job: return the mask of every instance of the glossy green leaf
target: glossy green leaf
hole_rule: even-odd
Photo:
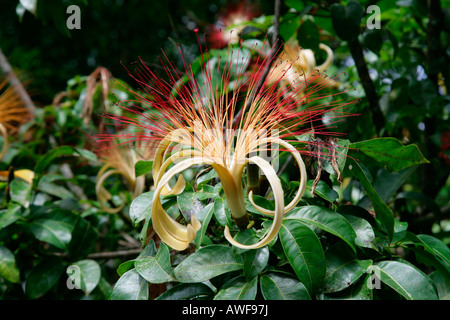
[[[19,204],[13,203],[9,203],[7,207],[7,209],[1,210],[0,211],[0,229],[4,228],[20,219],[22,215],[21,212],[21,207]]]
[[[151,171],[152,171],[153,163],[153,161],[140,160],[136,162],[135,167],[135,176],[138,177],[142,175],[144,175]]]
[[[131,269],[125,273],[119,278],[114,287],[110,300],[148,300],[149,298],[148,282],[142,277],[139,274],[135,269]]]
[[[231,214],[227,207],[225,200],[226,202],[226,200],[222,198],[216,198],[214,201],[214,216],[216,221],[222,226],[228,225],[231,226],[232,224]]]
[[[166,291],[156,298],[156,300],[190,300],[198,298],[211,298],[214,293],[212,289],[208,286],[202,283],[194,283],[190,284],[186,283],[182,283],[171,288]]]
[[[13,283],[20,283],[20,272],[16,264],[14,254],[7,248],[3,246],[0,246],[0,277],[1,277]]]
[[[80,216],[77,220],[73,228],[71,239],[68,245],[68,254],[72,260],[76,260],[81,259],[85,257],[90,253],[94,251],[96,242],[98,237],[98,233],[88,220],[85,219]]]
[[[259,274],[265,269],[268,264],[270,253],[269,248],[266,246],[261,248],[248,251],[244,253],[244,275],[247,281],[255,277]]]
[[[388,206],[381,199],[370,182],[366,174],[359,164],[353,159],[349,158],[347,162],[349,166],[349,169],[354,176],[358,179],[365,190],[374,207],[376,214],[376,219],[381,222],[384,227],[390,238],[392,238],[393,233],[394,229],[394,217],[392,212]]]
[[[240,276],[231,280],[224,285],[214,298],[214,300],[254,300],[256,296],[257,292],[257,279],[256,277],[249,281],[245,281],[245,277]]]
[[[27,295],[30,299],[36,299],[41,297],[47,293],[52,287],[56,285],[61,276],[64,272],[66,268],[64,261],[57,257],[51,256],[50,257],[46,257],[37,264],[30,272],[27,276],[25,286],[25,291]]]
[[[320,180],[316,186],[315,191],[315,196],[318,196],[330,202],[334,202],[339,196],[337,192],[333,189],[328,186],[324,181]],[[307,183],[306,187],[306,191],[304,195],[305,198],[312,197],[314,196],[310,193],[312,192],[313,180],[309,180]]]
[[[133,200],[130,206],[129,215],[134,225],[138,224],[141,221],[149,217],[151,213],[151,209],[153,201],[153,197],[154,191],[149,191],[144,193],[143,193],[137,197]]]
[[[430,235],[422,234],[420,234],[416,236],[422,243],[425,246],[426,250],[442,259],[447,265],[448,268],[450,268],[450,250],[448,246],[442,241]]]
[[[297,32],[297,36],[298,42],[301,47],[305,49],[310,49],[316,52],[320,49],[318,48],[319,42],[319,30],[317,26],[312,20],[306,19],[300,26]]]
[[[398,140],[390,137],[379,138],[353,143],[349,146],[363,152],[383,165],[387,169],[393,171],[397,171],[416,165],[430,163],[422,154],[416,145],[413,144],[405,146]]]
[[[343,216],[347,219],[354,230],[356,234],[355,245],[361,247],[374,248],[375,234],[373,229],[370,223],[366,220],[362,218],[348,214],[349,215],[343,214]]]
[[[31,232],[37,239],[51,244],[58,248],[63,249],[67,247],[71,240],[71,230],[67,227],[65,223],[59,220],[47,219],[37,219],[29,223],[28,227]]]
[[[176,279],[181,282],[202,282],[210,279],[216,276],[229,272],[242,269],[243,267],[243,263],[242,259],[234,255],[231,247],[222,245],[209,245],[198,250],[181,262],[174,270],[174,274]]]
[[[382,261],[373,266],[373,270],[376,275],[378,275],[381,281],[403,296],[406,300],[437,300],[438,297],[430,279],[421,271],[411,265],[396,261]]]
[[[78,269],[76,275],[80,277],[79,279],[80,289],[88,296],[95,288],[98,284],[100,280],[101,276],[101,270],[99,265],[96,261],[85,259],[87,260],[82,260],[75,262],[71,266]]]
[[[351,252],[347,252],[341,245],[337,244],[326,251],[325,254],[327,262],[326,265],[326,274],[323,283],[323,288],[322,292],[327,293],[337,292],[347,288],[358,280],[363,275],[367,273],[368,269],[372,264],[372,260],[358,260]]]
[[[360,26],[361,20],[364,14],[364,9],[360,3],[355,1],[349,1],[347,6],[342,5],[337,3],[333,4],[330,8],[331,12],[332,23],[335,31],[340,38],[346,41],[352,41],[356,39],[359,34],[360,30]]]
[[[302,221],[301,222],[313,225],[340,238],[344,241],[355,251],[355,240],[357,236],[354,230],[348,221],[348,220],[338,213],[322,207],[316,206],[304,206],[299,208],[294,209],[286,215],[285,219]]]
[[[323,300],[373,300],[373,284],[371,283],[372,279],[370,273],[365,276],[361,277],[358,281],[347,288],[339,292],[323,294],[320,298]]]
[[[265,300],[311,300],[311,297],[308,291],[304,285],[296,279],[290,276],[286,275],[282,273],[270,272],[261,276],[260,281],[260,286],[262,294]]]
[[[10,188],[9,191],[11,200],[15,202],[24,206],[28,206],[30,199],[31,185],[25,181],[21,179],[13,179],[10,184]]]
[[[142,257],[138,257],[135,262],[135,268],[138,273],[146,280],[151,283],[163,283],[173,281],[172,270],[170,262],[170,253],[168,247],[163,243],[161,243],[160,247],[155,257],[149,256]]]
[[[198,215],[197,213],[196,217],[201,223],[201,228],[197,232],[197,234],[195,240],[196,245],[197,243],[197,248],[198,248],[202,245],[204,245],[206,240],[210,240],[208,239],[207,238],[206,231],[209,225],[211,219],[214,213],[214,204],[210,202]]]
[[[284,220],[279,235],[284,251],[289,262],[296,274],[298,278],[305,286],[309,292],[314,292],[321,284],[325,275],[326,267],[325,256],[320,241],[316,235],[308,226],[297,220]]]

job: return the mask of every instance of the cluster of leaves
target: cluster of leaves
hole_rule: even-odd
[[[135,299],[445,299],[449,296],[450,264],[447,212],[450,199],[449,171],[442,140],[449,114],[449,96],[419,72],[429,72],[424,52],[427,45],[426,12],[423,1],[379,1],[382,29],[367,29],[365,9],[369,1],[317,1],[285,0],[288,9],[280,18],[280,36],[285,40],[296,38],[301,46],[312,49],[318,61],[322,59],[319,42],[327,43],[336,53],[335,63],[327,70],[330,75],[345,72],[344,86],[358,89],[348,93],[349,98],[362,98],[360,103],[352,105],[349,112],[361,114],[337,123],[337,130],[347,134],[346,139],[337,139],[338,150],[341,155],[337,161],[341,183],[331,161],[323,161],[322,179],[314,186],[312,175],[303,198],[296,208],[286,215],[280,233],[268,246],[255,250],[243,250],[230,246],[223,236],[225,226],[229,227],[239,243],[254,244],[270,226],[271,221],[246,202],[254,226],[240,231],[234,224],[220,183],[214,171],[190,170],[184,173],[187,185],[183,193],[165,197],[162,201],[164,209],[180,221],[187,220],[193,213],[203,225],[190,248],[178,253],[159,241],[152,231],[150,213],[154,191],[145,192],[131,202],[117,215],[102,212],[95,195],[95,178],[101,165],[87,137],[97,132],[101,121],[95,117],[86,123],[83,110],[87,98],[94,101],[95,113],[102,113],[105,100],[100,86],[88,97],[87,78],[78,76],[70,80],[63,100],[37,110],[34,120],[23,126],[0,164],[0,171],[26,168],[35,171],[32,185],[16,177],[0,185],[0,298]],[[364,51],[365,63],[371,73],[384,123],[378,123],[366,95],[356,59],[348,45],[357,43]],[[242,35],[247,40],[262,39],[271,29],[273,16],[262,16],[243,23]],[[298,188],[296,167],[285,165],[289,159],[281,153],[280,161],[283,171],[280,175],[287,204]],[[112,201],[121,201],[120,193],[126,193],[122,179],[108,179],[108,189],[113,195]],[[128,97],[118,82],[111,82],[108,99],[111,103]],[[119,255],[107,257],[98,253],[121,251],[141,250],[130,261]],[[135,165],[137,177],[151,172],[152,162],[140,161]],[[257,205],[273,210],[271,197],[253,196]],[[446,46],[448,31],[443,30],[442,47]],[[209,66],[218,61],[212,49]],[[199,59],[193,63],[194,72],[201,69]],[[313,160],[309,168],[318,169]],[[239,54],[251,54],[245,49]]]
[[[85,123],[83,115],[83,107],[89,98],[93,101],[97,113],[104,107],[101,87],[97,84],[89,97],[88,92],[87,77],[78,76],[69,80],[67,90],[59,94],[52,105],[37,109],[33,120],[23,126],[0,163],[0,170],[30,169],[35,173],[32,184],[19,178],[14,178],[0,184],[0,298],[5,299],[32,299],[43,298],[58,299],[63,298],[78,299],[86,295],[98,299],[108,299],[112,291],[112,285],[117,278],[115,270],[120,262],[113,259],[102,259],[88,255],[97,252],[108,252],[136,247],[136,243],[127,241],[133,233],[129,220],[119,215],[112,215],[102,211],[95,194],[95,177],[101,165],[89,139],[98,129],[95,119]],[[119,83],[111,81],[111,88],[107,99],[113,104],[118,98],[128,94]],[[110,180],[111,191],[117,194],[123,187],[123,182]]]

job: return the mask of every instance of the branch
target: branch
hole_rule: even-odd
[[[368,101],[370,110],[372,113],[373,118],[377,133],[379,134],[384,127],[385,123],[385,119],[382,113],[379,105],[379,101],[375,87],[372,80],[369,75],[368,68],[366,62],[364,58],[363,49],[357,37],[355,40],[348,43],[349,48],[353,59],[355,63],[359,76]]]
[[[24,87],[15,74],[12,68],[7,59],[0,48],[0,68],[7,76],[11,85],[16,91],[20,98],[31,114],[33,114],[36,108]]]

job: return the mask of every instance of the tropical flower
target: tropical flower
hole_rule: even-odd
[[[143,148],[141,144],[135,149],[122,145],[113,147],[110,145],[102,149],[99,157],[104,164],[97,174],[96,185],[96,190],[97,198],[102,209],[109,213],[115,213],[121,211],[126,202],[124,194],[121,194],[122,202],[119,207],[113,208],[107,205],[107,202],[112,199],[112,194],[103,186],[109,176],[118,174],[122,176],[125,180],[132,193],[132,198],[135,198],[143,192],[145,188],[145,176],[136,177],[135,172],[135,165],[138,160],[150,160],[148,153],[151,148]]]
[[[341,84],[339,82],[326,76],[325,72],[329,68],[333,61],[334,55],[332,50],[326,45],[322,43],[319,44],[319,48],[325,51],[327,55],[326,60],[320,65],[316,65],[316,59],[314,53],[311,49],[302,49],[295,40],[291,40],[283,45],[283,50],[278,57],[278,62],[272,67],[272,71],[267,81],[274,83],[281,80],[282,85],[288,85],[294,88],[298,86],[303,86],[303,82],[308,82],[317,84],[320,83],[323,87],[336,88]],[[294,90],[298,100],[301,99],[305,93],[299,90]],[[300,82],[298,77],[303,77],[304,81]]]
[[[207,35],[207,40],[210,47],[215,48],[220,48],[239,43],[240,35],[244,27],[243,22],[249,21],[256,17],[260,14],[253,4],[251,5],[244,1],[243,2],[228,5],[227,9],[219,15],[215,24],[210,27],[210,31]]]
[[[2,148],[0,152],[0,160],[2,159],[8,148],[8,138],[10,134],[16,132],[20,126],[27,121],[30,117],[28,109],[24,107],[22,102],[19,96],[14,88],[8,85],[8,79],[3,79],[0,83],[0,132],[3,137],[3,144]]]
[[[143,87],[144,94],[134,93],[139,104],[132,108],[122,107],[136,114],[137,118],[109,115],[114,119],[137,127],[139,132],[120,135],[128,141],[158,141],[158,147],[154,150],[153,167],[153,177],[155,185],[151,214],[152,225],[161,240],[174,249],[183,250],[193,241],[202,224],[191,214],[190,223],[182,225],[165,212],[159,197],[182,193],[186,184],[182,172],[193,166],[211,166],[218,174],[234,221],[242,229],[248,226],[249,220],[246,208],[243,181],[248,164],[256,165],[267,178],[271,188],[275,206],[275,210],[267,210],[257,205],[253,200],[253,195],[250,191],[247,198],[259,212],[273,218],[272,224],[259,241],[252,245],[243,245],[234,239],[229,228],[225,227],[225,238],[236,247],[247,249],[254,249],[267,245],[278,233],[284,215],[295,207],[303,195],[306,185],[306,169],[300,154],[307,151],[293,145],[296,141],[287,138],[308,133],[325,131],[323,126],[313,128],[309,127],[311,122],[320,120],[324,114],[342,106],[338,100],[296,112],[297,102],[284,97],[285,90],[277,85],[281,78],[275,81],[275,85],[266,84],[258,91],[258,84],[267,58],[257,57],[256,68],[246,73],[238,68],[248,64],[236,64],[233,60],[236,56],[230,47],[227,57],[220,57],[216,67],[212,68],[207,61],[207,55],[202,53],[203,66],[200,75],[193,74],[192,69],[185,63],[185,77],[189,78],[185,88],[180,90],[179,71],[170,71],[173,66],[170,62],[166,65],[168,79],[165,80],[144,65],[137,65],[137,76],[133,76]],[[273,150],[277,147],[292,154],[299,168],[300,180],[297,192],[291,202],[285,205],[283,187],[270,158],[262,156],[265,151]],[[324,99],[314,86],[303,97],[303,102]],[[293,92],[305,91],[305,82],[299,77]],[[100,140],[111,139],[109,135],[100,135]],[[238,109],[242,109],[241,116],[235,117]],[[175,178],[177,182],[171,186],[169,182]]]

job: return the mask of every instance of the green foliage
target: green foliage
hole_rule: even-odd
[[[382,29],[367,29],[366,1],[332,1],[286,0],[280,23],[280,35],[286,40],[297,40],[301,46],[313,50],[319,65],[324,59],[319,43],[330,45],[336,55],[327,73],[332,76],[342,72],[341,88],[350,89],[343,99],[360,98],[359,103],[348,106],[348,112],[358,114],[334,124],[335,130],[346,133],[345,139],[336,139],[334,148],[324,144],[321,181],[314,183],[319,165],[318,159],[307,157],[309,176],[305,194],[298,206],[285,216],[278,236],[267,246],[252,251],[231,247],[224,237],[225,226],[229,227],[235,239],[244,244],[255,244],[270,228],[272,220],[255,209],[248,200],[246,205],[252,223],[248,229],[238,230],[234,223],[221,185],[214,170],[190,169],[184,173],[188,184],[181,194],[162,197],[162,206],[176,221],[185,222],[194,214],[202,225],[190,247],[183,252],[176,252],[156,238],[152,228],[151,211],[154,193],[148,189],[134,199],[123,178],[112,177],[106,182],[111,204],[127,203],[118,214],[109,214],[100,207],[95,190],[95,179],[103,163],[86,137],[97,133],[102,122],[98,116],[108,107],[117,112],[114,103],[132,98],[120,79],[110,80],[106,104],[100,83],[88,97],[88,77],[70,75],[62,100],[38,109],[33,120],[22,126],[0,164],[0,172],[15,169],[31,169],[35,175],[31,184],[17,177],[0,183],[0,299],[53,299],[170,300],[210,299],[305,300],[380,299],[432,300],[449,298],[450,264],[448,209],[450,201],[450,187],[448,159],[448,123],[450,99],[444,88],[449,88],[447,78],[437,84],[426,56],[428,43],[428,9],[424,1],[379,1]],[[222,72],[227,62],[241,73],[248,67],[252,53],[248,46],[224,59],[218,58],[229,49],[209,50],[205,57],[209,67]],[[385,123],[380,131],[375,124],[363,83],[354,62],[365,64],[370,72]],[[272,15],[263,16],[241,23],[246,44],[259,43],[272,27]],[[286,203],[290,202],[299,185],[297,170],[283,154],[280,158],[280,174]],[[39,0],[38,18],[53,24],[64,34],[60,19],[51,12],[60,8],[48,8]],[[151,185],[152,161],[140,160],[134,166],[135,176],[144,178],[147,186]],[[201,85],[205,78],[202,61],[199,57],[191,57],[192,67]],[[364,61],[353,61],[348,44],[357,42],[363,47]],[[258,205],[273,210],[273,202],[269,193],[253,197]],[[446,20],[440,34],[440,48],[449,47],[449,32]],[[448,75],[448,51],[437,58],[442,64],[441,76]],[[85,118],[84,105],[91,100],[95,116]],[[222,75],[217,72],[213,81],[219,81]],[[334,162],[331,155],[333,149],[338,155]],[[293,137],[302,142],[309,138]],[[449,11],[443,4],[446,18]]]

